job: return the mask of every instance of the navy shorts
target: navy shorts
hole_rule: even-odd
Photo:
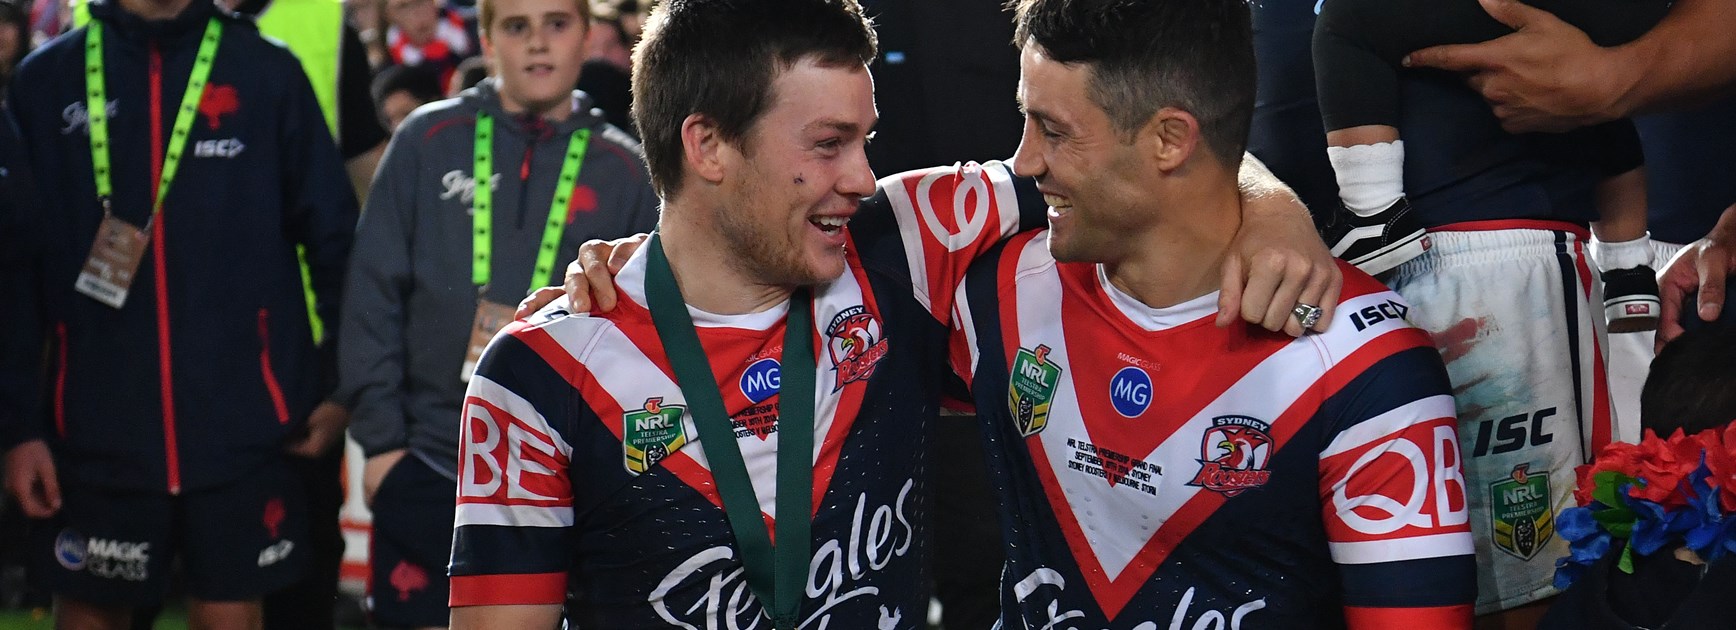
[[[187,491],[180,495],[79,485],[63,486],[63,508],[52,518],[35,524],[32,536],[32,568],[41,586],[55,595],[99,605],[146,606],[161,603],[167,593],[171,560],[180,559],[189,597],[210,601],[248,601],[294,582],[304,570],[306,515],[302,488],[291,481],[283,463],[275,464],[223,486]]]
[[[447,569],[451,551],[455,513],[456,482],[443,476],[413,454],[401,459],[382,480],[374,498],[368,599],[374,622],[383,627],[445,627],[449,620],[449,585]]]

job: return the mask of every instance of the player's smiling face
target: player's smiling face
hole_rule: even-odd
[[[874,192],[875,181],[864,150],[876,117],[870,73],[862,65],[830,66],[806,58],[778,73],[771,86],[770,105],[739,142],[720,151],[725,173],[721,187],[725,200],[717,221],[723,240],[735,249],[744,272],[766,284],[797,285],[830,281],[844,273],[845,226],[857,210],[860,200]]]
[[[586,0],[493,0],[491,22],[482,38],[485,54],[492,63],[495,75],[499,78],[501,96],[511,109],[523,109],[539,113],[568,102],[580,73],[588,23],[579,12],[578,3]]]
[[[1026,43],[1021,54],[1020,104],[1025,112],[1025,127],[1013,164],[1016,175],[1034,177],[1049,206],[1049,245],[1052,255],[1059,261],[1115,262],[1124,256],[1124,249],[1135,240],[1127,237],[1150,219],[1141,208],[1151,202],[1141,180],[1145,177],[1137,147],[1128,135],[1116,129],[1107,113],[1089,97],[1091,70],[1087,64],[1065,64],[1049,58],[1034,41]]]

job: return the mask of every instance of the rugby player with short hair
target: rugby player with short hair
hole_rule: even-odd
[[[874,182],[863,151],[876,117],[867,63],[874,57],[874,34],[854,1],[811,0],[766,4],[698,0],[660,5],[635,53],[635,113],[655,185],[665,200],[658,235],[630,258],[609,287],[625,299],[609,313],[571,314],[555,308],[508,327],[483,356],[465,402],[452,584],[455,628],[553,625],[570,590],[567,620],[582,627],[744,627],[758,623],[909,628],[924,624],[922,440],[943,383],[952,295],[969,262],[1009,235],[1040,223],[1044,206],[1000,164],[931,169]],[[1282,199],[1248,215],[1276,244],[1230,255],[1231,276],[1252,270],[1248,294],[1226,310],[1302,333],[1290,312],[1297,301],[1329,302],[1337,293],[1337,276],[1294,204]]]

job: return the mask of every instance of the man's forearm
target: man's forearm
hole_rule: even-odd
[[[1619,69],[1609,74],[1616,97],[1614,117],[1702,101],[1726,92],[1736,80],[1736,38],[1730,35],[1736,28],[1736,0],[1677,0],[1663,20],[1638,40],[1616,48],[1620,55]]]
[[[560,605],[496,605],[492,606],[472,606],[451,608],[451,630],[554,630],[560,623]]]
[[[1292,189],[1271,172],[1260,160],[1251,153],[1245,152],[1238,170],[1238,187],[1244,200],[1252,200],[1267,197],[1280,197],[1300,204]]]

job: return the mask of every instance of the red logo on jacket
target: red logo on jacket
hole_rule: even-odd
[[[207,126],[212,130],[218,130],[221,125],[221,117],[239,112],[240,105],[237,90],[231,85],[208,84],[198,106],[199,113],[206,117]]]

